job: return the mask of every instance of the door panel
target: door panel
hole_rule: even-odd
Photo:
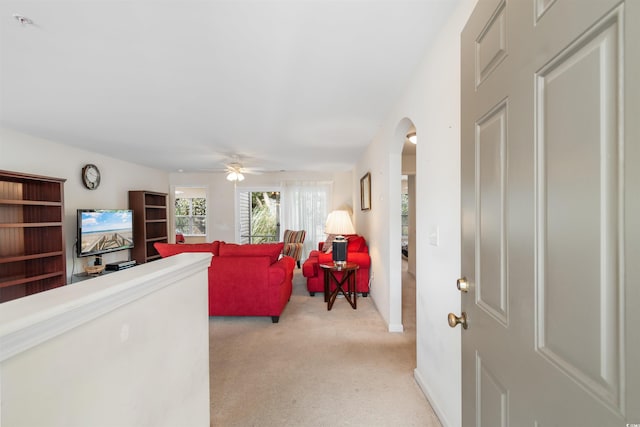
[[[506,280],[506,251],[504,221],[504,203],[506,176],[506,117],[507,107],[506,102],[502,102],[479,121],[476,127],[475,153],[477,193],[482,194],[482,199],[476,198],[476,206],[478,230],[476,254],[476,294],[478,306],[505,326],[508,322],[507,313],[508,290]]]
[[[491,368],[484,364],[479,354],[476,354],[476,397],[478,410],[476,416],[476,427],[504,427],[508,426],[508,393],[506,388],[500,381]]]
[[[620,273],[622,266],[618,250],[621,240],[619,223],[621,192],[619,161],[621,112],[619,96],[621,60],[618,43],[621,36],[622,6],[605,17],[536,74],[536,106],[537,199],[538,207],[536,243],[538,267],[536,285],[538,350],[553,364],[605,403],[620,413],[621,349]],[[579,294],[580,304],[574,303]]]
[[[475,57],[476,85],[479,86],[500,64],[507,56],[506,29],[506,0],[502,0],[487,22],[477,40],[475,52]]]
[[[629,89],[639,85],[627,76],[638,75],[639,51],[630,36],[640,24],[639,2],[614,0],[583,1],[567,0],[480,0],[462,34],[462,274],[469,281],[469,291],[461,297],[469,328],[462,331],[463,426],[616,426],[640,422],[640,387],[635,359],[640,351],[637,335],[630,333],[640,302],[636,276],[640,257],[637,248],[640,189],[637,115],[640,102],[629,96]]]

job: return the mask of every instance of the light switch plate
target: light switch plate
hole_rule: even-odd
[[[429,244],[433,246],[439,246],[439,226],[435,226],[431,228],[429,235]]]

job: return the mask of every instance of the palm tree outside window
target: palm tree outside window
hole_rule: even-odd
[[[240,243],[245,244],[268,243],[280,241],[280,192],[278,189],[260,190],[249,190],[243,189],[238,191]]]

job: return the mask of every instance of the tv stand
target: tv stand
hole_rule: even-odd
[[[135,260],[122,260],[124,261],[119,261],[107,264],[106,265],[106,270],[111,271],[117,271],[133,267],[137,264]]]
[[[95,274],[92,274],[85,272],[74,274],[72,278],[70,283],[75,283],[109,274],[136,266],[137,264],[134,260],[130,261],[126,260],[106,264],[105,269],[99,273]]]
[[[69,284],[74,284],[82,281],[99,277],[110,274],[116,272],[114,271],[109,271],[105,269],[101,272],[96,274],[92,274],[85,272],[77,273],[73,275]]]

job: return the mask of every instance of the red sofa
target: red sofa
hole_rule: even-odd
[[[154,246],[162,257],[166,257],[185,252],[211,252],[213,256],[208,271],[209,316],[271,316],[273,323],[277,323],[280,316],[291,296],[293,273],[295,262],[291,257],[285,256],[279,259],[284,243],[256,244],[242,245],[215,241],[211,243],[195,244],[181,244],[155,243]]]
[[[355,263],[359,265],[356,275],[356,292],[361,293],[363,297],[368,296],[369,290],[369,283],[370,257],[366,241],[363,236],[355,235],[344,236],[348,239],[347,254],[347,261]],[[333,263],[332,253],[327,253],[322,250],[325,243],[320,242],[317,251],[312,251],[302,267],[303,272],[303,276],[307,278],[307,288],[311,296],[314,296],[316,292],[324,293],[324,273],[318,264]],[[337,272],[337,277],[340,278],[341,274]],[[335,289],[335,283],[331,286]]]

